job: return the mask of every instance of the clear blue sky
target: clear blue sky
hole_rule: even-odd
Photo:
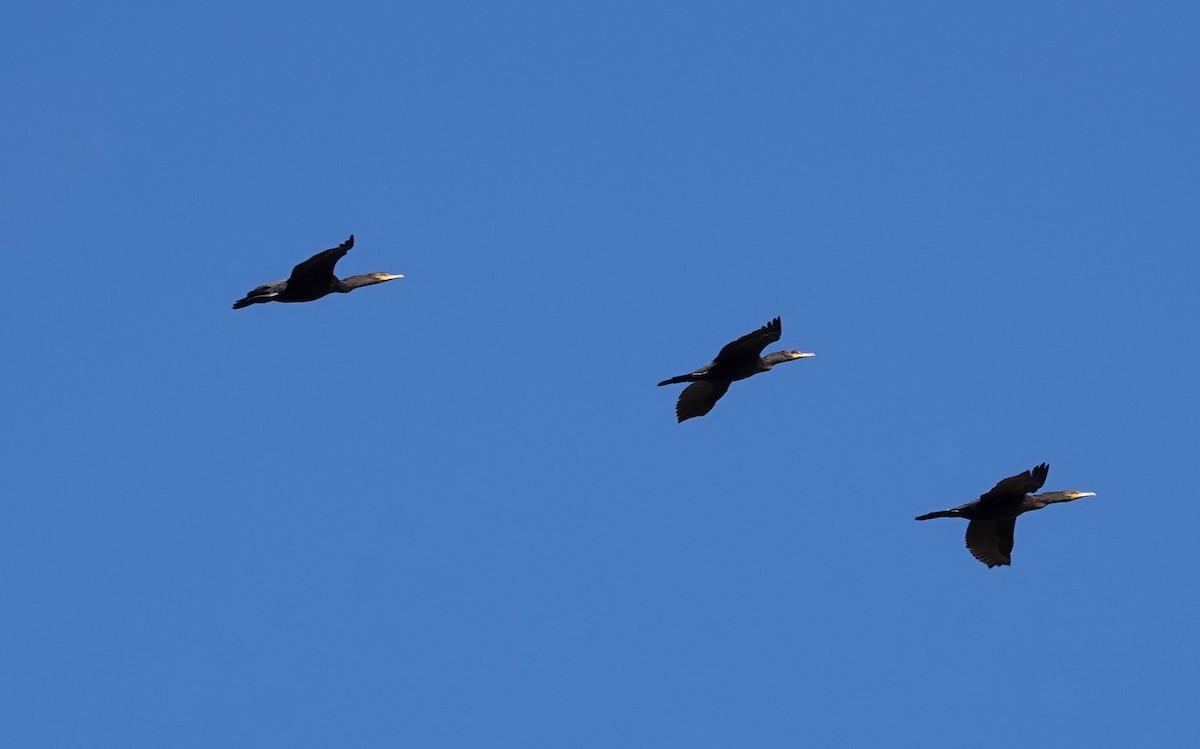
[[[1196,536],[1200,124],[1200,9],[1193,3],[96,3],[15,2],[0,10],[0,212],[11,273],[5,289],[0,731],[5,746],[731,747],[736,746],[1181,747],[1198,743]],[[1011,568],[987,570],[963,549],[963,522],[911,518],[963,502],[1042,460],[1052,464],[1048,487],[1100,494],[1021,519]],[[721,345],[782,315],[781,344],[818,354],[735,386],[708,417],[676,425],[667,377],[706,363]],[[308,304],[229,309],[234,299],[353,232],[358,242],[338,271],[405,273],[404,280]]]

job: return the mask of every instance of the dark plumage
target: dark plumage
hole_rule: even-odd
[[[358,275],[339,280],[334,274],[336,263],[354,246],[354,238],[352,234],[347,241],[337,247],[326,250],[295,266],[288,279],[257,287],[233,304],[233,309],[240,309],[257,303],[276,302],[307,302],[316,300],[331,293],[347,293],[357,288],[402,278],[404,275],[381,273]]]
[[[1048,475],[1049,465],[1044,463],[1028,471],[1002,480],[991,490],[974,501],[949,510],[938,511],[915,517],[919,521],[943,517],[960,517],[969,519],[965,540],[967,548],[974,557],[989,567],[1010,565],[1016,518],[1023,513],[1041,509],[1052,503],[1067,502],[1083,497],[1095,496],[1095,492],[1084,492],[1072,490],[1029,495],[1042,487]]]
[[[691,384],[680,393],[676,408],[678,422],[707,414],[727,391],[731,383],[771,369],[777,364],[788,361],[816,355],[792,350],[778,351],[761,358],[761,353],[768,344],[778,341],[781,336],[781,319],[777,317],[765,326],[726,345],[709,365],[688,374],[678,376],[659,382],[659,386],[687,382]]]

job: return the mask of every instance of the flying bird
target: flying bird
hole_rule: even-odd
[[[1010,565],[1016,518],[1023,513],[1041,509],[1052,503],[1068,502],[1084,497],[1096,496],[1094,492],[1086,492],[1071,490],[1029,495],[1042,487],[1048,475],[1049,467],[1047,463],[1043,463],[1030,470],[1002,480],[991,490],[976,500],[952,509],[933,512],[916,517],[918,521],[944,517],[961,517],[969,520],[965,538],[966,547],[975,558],[990,567]]]
[[[781,336],[781,319],[777,317],[763,327],[726,345],[709,365],[688,374],[678,376],[659,382],[659,386],[688,382],[692,383],[680,393],[676,408],[678,422],[707,414],[727,391],[731,383],[769,370],[779,363],[814,356],[816,354],[790,350],[778,351],[761,358],[762,351],[768,344],[778,341]]]
[[[374,273],[351,276],[340,280],[333,274],[336,263],[354,246],[354,238],[352,234],[346,241],[337,247],[326,250],[295,266],[289,278],[255,288],[233,304],[233,309],[240,309],[257,303],[276,302],[311,302],[332,293],[347,293],[357,288],[402,278],[400,274]]]

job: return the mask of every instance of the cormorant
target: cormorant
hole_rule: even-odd
[[[815,356],[815,354],[789,350],[775,352],[760,358],[762,350],[770,343],[778,341],[781,336],[781,319],[777,317],[763,327],[738,339],[722,348],[711,364],[688,374],[678,376],[659,382],[658,386],[687,382],[691,384],[680,393],[676,408],[678,422],[707,414],[727,391],[731,383],[769,370],[778,363]]]
[[[1047,463],[1043,463],[1028,471],[1002,480],[991,490],[976,500],[952,509],[929,513],[914,518],[919,521],[943,517],[963,517],[969,520],[965,540],[967,548],[974,557],[989,567],[1010,565],[1016,518],[1023,513],[1041,509],[1052,503],[1069,502],[1083,497],[1096,496],[1094,492],[1085,492],[1072,490],[1029,495],[1042,487],[1048,475],[1049,467]]]
[[[355,238],[352,234],[347,241],[337,247],[326,250],[295,266],[288,279],[260,286],[247,293],[247,295],[233,304],[233,309],[240,309],[257,303],[276,302],[307,302],[316,300],[331,293],[347,293],[357,288],[402,278],[400,274],[373,273],[348,277],[340,280],[334,274],[334,266],[353,246]]]

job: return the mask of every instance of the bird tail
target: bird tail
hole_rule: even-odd
[[[256,303],[263,303],[268,302],[275,298],[279,293],[277,289],[273,289],[272,285],[265,285],[257,287],[248,293],[244,297],[233,304],[233,309],[240,309]]]
[[[914,520],[922,521],[930,519],[946,517],[955,517],[959,516],[959,512],[956,510],[945,510],[928,513],[917,517]]]
[[[658,383],[658,386],[661,386],[695,381],[695,375],[690,373],[688,374],[673,377]]]

